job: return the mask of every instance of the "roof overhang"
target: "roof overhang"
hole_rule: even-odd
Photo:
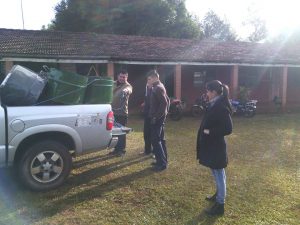
[[[233,63],[225,62],[201,62],[179,61],[134,61],[126,60],[92,59],[78,59],[56,58],[33,58],[11,57],[2,57],[4,58],[0,58],[0,61],[4,61],[25,62],[34,62],[57,63],[113,63],[120,64],[143,65],[177,65],[204,66],[232,66],[236,65],[240,66],[244,66],[267,67],[300,67],[300,65],[292,64],[286,64],[258,63],[254,63],[232,62]]]
[[[236,63],[218,62],[189,62],[181,61],[177,62],[173,61],[168,61],[164,62],[158,61],[132,61],[125,61],[120,60],[116,61],[113,61],[113,63],[122,64],[127,64],[146,65],[188,65],[192,66],[196,65],[203,66],[232,66],[236,65],[241,66],[251,66],[270,67],[286,67],[284,66],[293,67],[300,67],[300,65],[288,64],[281,64],[261,63],[239,63],[241,62]]]
[[[0,59],[0,61],[6,61],[25,62],[38,62],[57,63],[106,63],[110,62],[110,60],[104,59],[70,59],[64,58],[66,59],[60,58],[18,58],[8,57],[4,57]]]

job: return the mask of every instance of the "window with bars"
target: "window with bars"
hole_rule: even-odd
[[[199,72],[194,72],[193,83],[194,87],[202,87],[204,86],[206,82],[206,78],[207,76],[206,71],[203,71]]]

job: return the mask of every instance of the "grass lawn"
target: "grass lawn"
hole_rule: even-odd
[[[11,171],[0,170],[0,224],[44,224],[101,224],[105,225],[114,224],[151,224],[156,225],[167,224],[240,225],[298,225],[300,220],[300,114],[288,114],[286,115],[257,115],[253,119],[239,118],[234,118],[234,132],[228,139],[229,165],[227,169],[227,200],[225,212],[225,216],[213,218],[206,216],[203,210],[210,205],[204,199],[206,195],[214,192],[214,183],[209,169],[199,165],[195,159],[195,147],[197,130],[200,123],[199,119],[187,117],[178,122],[168,121],[166,125],[166,136],[169,155],[169,166],[167,170],[159,173],[152,171],[150,165],[152,159],[139,154],[143,149],[142,119],[138,117],[130,118],[129,124],[135,131],[128,136],[127,142],[128,152],[124,158],[118,158],[107,156],[108,151],[104,151],[77,158],[74,162],[74,168],[66,183],[56,190],[45,193],[34,193],[24,189],[11,178]]]

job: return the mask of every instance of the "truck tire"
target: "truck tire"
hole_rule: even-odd
[[[65,145],[64,145],[59,142],[50,140],[45,140],[34,144],[26,149],[25,153],[20,158],[18,166],[18,174],[20,179],[22,183],[30,189],[34,191],[47,191],[55,188],[61,185],[65,181],[69,174],[71,170],[72,164],[72,158]]]

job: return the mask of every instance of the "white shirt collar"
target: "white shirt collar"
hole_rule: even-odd
[[[210,106],[213,106],[217,100],[222,96],[219,95],[217,96],[216,96],[212,99],[209,101]]]

